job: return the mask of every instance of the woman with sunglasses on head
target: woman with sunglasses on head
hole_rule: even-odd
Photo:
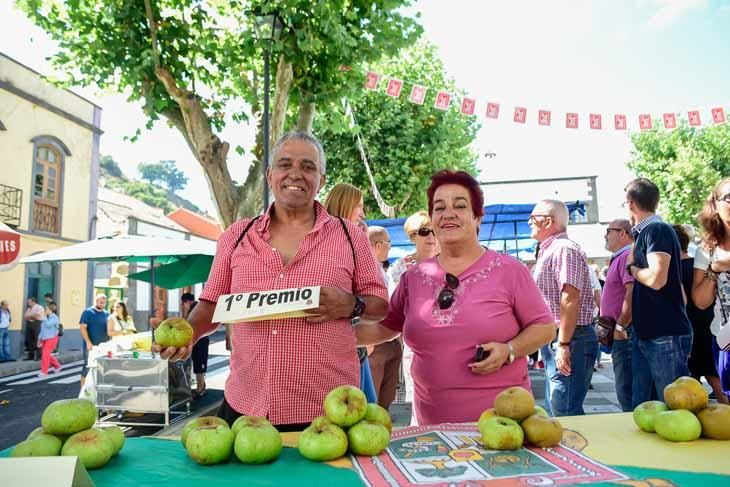
[[[703,242],[697,249],[694,261],[694,274],[692,290],[692,299],[696,307],[702,310],[714,305],[714,317],[710,325],[710,330],[713,336],[712,349],[716,363],[722,391],[716,391],[718,402],[727,404],[730,393],[730,351],[722,351],[719,345],[725,345],[723,339],[728,333],[727,327],[730,327],[730,176],[719,182],[710,194],[699,216],[699,223],[703,233]]]
[[[365,216],[364,211],[364,200],[362,191],[358,188],[347,183],[337,183],[330,191],[324,202],[324,207],[331,216],[338,217],[344,220],[348,220],[357,225],[367,233],[367,227],[364,221]],[[368,353],[365,347],[359,347],[358,352],[361,368],[361,387],[367,398],[368,402],[373,403],[377,403],[377,396],[368,359]]]
[[[407,218],[403,226],[405,234],[407,235],[415,247],[415,252],[399,259],[388,269],[388,273],[392,289],[388,290],[392,292],[398,284],[402,275],[410,268],[422,260],[428,259],[439,253],[439,246],[433,230],[430,217],[426,211],[418,211]]]
[[[357,329],[359,344],[380,343],[402,332],[405,343],[413,350],[414,411],[418,425],[476,421],[483,410],[493,406],[495,396],[507,387],[520,386],[530,390],[526,356],[554,339],[555,327],[551,313],[526,267],[516,259],[482,247],[477,238],[483,210],[483,196],[477,180],[465,172],[442,170],[434,175],[428,191],[428,209],[441,250],[440,254],[417,264],[402,276],[400,284],[391,298],[389,313],[383,323],[360,325]]]

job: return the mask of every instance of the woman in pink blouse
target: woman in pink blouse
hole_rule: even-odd
[[[525,266],[516,259],[482,247],[478,240],[479,225],[483,214],[483,197],[478,182],[468,173],[443,170],[435,174],[428,190],[428,209],[441,250],[440,254],[417,264],[402,276],[399,286],[391,298],[389,314],[381,324],[365,324],[357,326],[358,344],[381,343],[401,333],[414,354],[411,370],[415,388],[414,409],[418,425],[476,421],[482,411],[493,406],[495,395],[512,385],[530,389],[526,357],[555,338],[555,325],[547,305]],[[474,354],[479,346],[489,355],[478,362]]]

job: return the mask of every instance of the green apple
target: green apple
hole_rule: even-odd
[[[496,413],[494,408],[489,408],[481,413],[480,417],[479,417],[477,422],[480,423],[485,420],[498,416]]]
[[[498,450],[515,450],[521,448],[524,440],[524,433],[519,423],[512,419],[504,417],[495,417],[483,421],[479,426],[480,432],[482,436],[482,441],[488,448]]]
[[[672,410],[662,412],[656,415],[654,422],[654,426],[657,434],[663,438],[675,442],[679,442],[692,441],[697,439],[701,436],[702,428],[700,421],[691,411],[682,409]]]
[[[347,433],[351,452],[357,455],[366,456],[373,456],[378,455],[387,448],[390,441],[390,433],[385,426],[379,423],[363,420],[350,427]]]
[[[563,428],[560,422],[556,419],[544,416],[539,413],[535,413],[524,420],[521,424],[527,442],[535,446],[543,448],[557,446],[562,439],[563,433]]]
[[[276,459],[280,455],[282,448],[282,439],[279,431],[264,418],[249,417],[247,418],[263,420],[257,422],[253,422],[243,426],[235,437],[234,446],[234,451],[237,458],[244,464],[260,464],[270,462]]]
[[[64,444],[61,451],[61,456],[77,456],[86,469],[94,469],[104,466],[110,459],[114,452],[115,448],[111,438],[108,434],[98,429],[89,429],[72,435]]]
[[[636,425],[643,431],[651,433],[655,432],[654,422],[656,417],[658,414],[668,410],[668,408],[666,404],[660,401],[647,401],[638,405],[633,412],[633,419]]]
[[[57,456],[61,453],[62,444],[61,440],[52,435],[44,434],[41,433],[36,435],[32,438],[19,443],[14,448],[10,456],[15,457],[44,456]]]
[[[70,435],[91,428],[97,420],[97,410],[94,404],[90,401],[86,399],[67,399],[55,401],[47,406],[43,413],[41,420],[43,431],[48,434],[59,435]]]
[[[346,453],[348,445],[348,438],[344,430],[330,421],[325,416],[321,416],[314,419],[309,427],[304,430],[300,435],[298,441],[298,449],[301,455],[309,460],[318,461],[327,461],[334,460],[341,457]]]
[[[42,425],[41,427],[36,428],[30,432],[26,439],[28,440],[32,439],[38,435],[43,434],[49,434],[51,433],[46,433],[43,429]],[[58,438],[61,442],[63,445],[70,435],[52,435]]]
[[[259,427],[265,425],[271,425],[267,418],[263,417],[255,416],[239,416],[234,422],[231,426],[231,430],[236,437],[240,431],[240,430],[247,426],[255,426]]]
[[[178,317],[164,319],[154,331],[155,342],[162,347],[172,347],[179,348],[191,344],[193,336],[193,328],[185,319]]]
[[[531,392],[521,387],[515,386],[504,390],[497,395],[494,402],[494,408],[497,415],[520,421],[534,413],[535,407],[535,402]]]
[[[697,415],[702,427],[702,436],[713,439],[720,440],[730,440],[730,406],[725,404],[712,404],[701,411]]]
[[[363,419],[367,421],[375,422],[381,424],[387,428],[390,434],[392,431],[392,420],[387,410],[379,405],[372,403],[367,403],[366,413]]]
[[[707,407],[709,395],[707,391],[699,381],[689,376],[684,376],[678,378],[673,382],[665,387],[663,393],[664,401],[670,409],[685,409],[696,413]]]
[[[324,400],[323,406],[325,414],[330,421],[335,424],[342,427],[347,427],[353,425],[364,418],[367,408],[367,400],[365,394],[359,389],[353,386],[348,385],[344,385],[334,389],[328,393]]]
[[[536,414],[547,418],[551,416],[548,413],[542,406],[536,405],[533,414]]]
[[[223,426],[228,427],[228,423],[221,418],[214,416],[202,416],[188,421],[182,431],[180,439],[185,448],[187,437],[191,431],[197,428],[205,426]]]
[[[209,426],[201,426],[189,432],[185,443],[185,447],[189,456],[197,463],[203,465],[211,465],[220,463],[228,460],[233,450],[234,442],[234,437],[232,431],[228,426],[218,425],[211,425]]]
[[[123,430],[119,426],[113,425],[104,427],[94,428],[105,432],[110,438],[114,446],[114,451],[112,456],[116,456],[123,447],[125,440],[125,435]]]

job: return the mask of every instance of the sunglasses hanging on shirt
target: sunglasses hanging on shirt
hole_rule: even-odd
[[[444,310],[450,308],[453,304],[455,300],[455,296],[454,291],[458,288],[459,284],[459,279],[452,274],[446,272],[445,281],[445,285],[439,294],[437,298],[440,310]]]

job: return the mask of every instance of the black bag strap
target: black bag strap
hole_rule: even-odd
[[[345,224],[342,218],[338,217],[337,217],[344,231],[348,241],[351,248],[355,270],[356,268],[356,260],[354,246],[353,242]]]
[[[251,227],[260,217],[260,215],[255,217],[246,225],[246,226],[241,234],[238,238],[233,248],[234,252],[238,246]]]

